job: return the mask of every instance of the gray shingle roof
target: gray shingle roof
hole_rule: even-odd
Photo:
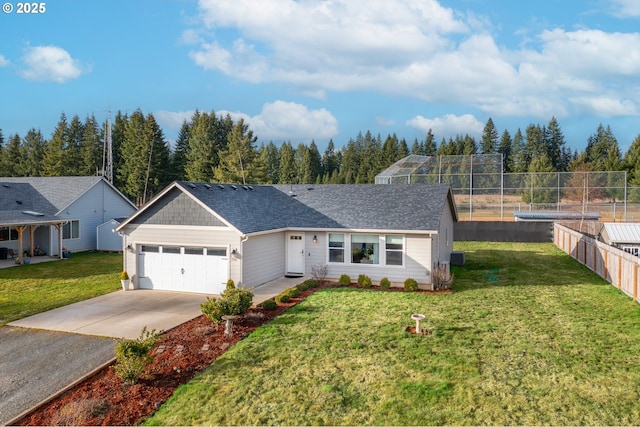
[[[236,191],[229,185],[206,184],[202,183],[176,182],[178,186],[198,199],[244,234],[274,229],[293,228],[436,231],[439,227],[439,223],[443,210],[449,206],[455,210],[448,185],[429,185],[423,184],[401,185],[375,185],[371,184],[349,185],[287,185],[271,186],[267,185],[247,186],[236,185]]]
[[[87,191],[98,182],[102,180],[102,177],[96,176],[82,176],[78,177],[1,177],[0,182],[7,183],[21,183],[28,184],[47,200],[50,204],[56,208],[56,213],[63,209]]]
[[[14,225],[28,223],[36,223],[54,221],[56,220],[57,209],[30,184],[22,182],[8,182],[0,177],[0,224],[7,225]],[[28,212],[39,213],[36,215],[24,212]]]

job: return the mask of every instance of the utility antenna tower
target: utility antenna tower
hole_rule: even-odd
[[[110,110],[109,112],[106,125],[105,134],[105,138],[103,146],[103,158],[102,175],[106,178],[109,183],[113,184],[113,161],[112,138],[111,129]]]

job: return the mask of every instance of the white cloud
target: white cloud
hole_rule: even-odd
[[[614,15],[623,18],[631,18],[640,16],[640,3],[636,0],[612,0],[613,11]]]
[[[523,35],[521,48],[509,49],[493,37],[496,26],[485,16],[463,14],[443,6],[437,0],[240,0],[232,2],[224,0],[199,0],[200,26],[184,36],[195,43],[189,56],[201,67],[254,83],[275,82],[288,84],[297,92],[325,99],[331,91],[374,91],[397,96],[406,96],[436,103],[463,103],[491,115],[535,116],[546,119],[585,109],[585,98],[599,99],[603,94],[615,104],[613,111],[623,112],[638,110],[638,97],[628,94],[640,92],[640,85],[635,77],[640,74],[640,33],[611,33],[585,28],[573,31],[551,28],[536,34],[529,32]],[[615,0],[615,6],[627,16],[640,16],[640,3],[636,0]]]
[[[228,113],[234,121],[243,119],[258,138],[262,141],[268,141],[281,142],[286,140],[294,142],[301,141],[309,142],[314,138],[320,140],[328,139],[338,134],[338,126],[336,118],[324,108],[312,110],[305,106],[300,104],[278,100],[272,103],[264,104],[259,115],[251,116],[243,112],[235,112],[224,110],[215,111],[215,115],[225,117]],[[177,130],[181,127],[184,120],[191,121],[194,111],[173,112],[167,111],[158,111],[153,114],[163,128]]]
[[[10,61],[6,59],[3,55],[0,55],[0,67],[4,67],[9,65],[10,63]]]
[[[61,83],[71,79],[76,79],[82,74],[89,71],[89,67],[85,67],[77,60],[72,58],[70,54],[65,50],[56,46],[37,46],[33,47],[29,47],[22,59],[25,66],[20,73],[25,79],[40,81],[51,81]]]
[[[434,135],[439,135],[453,137],[457,135],[464,135],[468,134],[475,137],[480,136],[484,128],[484,124],[477,120],[473,115],[467,114],[461,116],[457,116],[452,114],[448,114],[441,117],[429,119],[419,115],[407,121],[407,125],[420,130],[426,134],[430,128]]]

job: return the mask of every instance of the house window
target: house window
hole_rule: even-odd
[[[351,251],[352,255],[351,260],[352,263],[372,264],[379,264],[379,235],[369,235],[353,234],[351,237]]]
[[[627,246],[622,248],[624,251],[635,256],[639,256],[640,254],[640,248],[638,247],[631,246]]]
[[[341,263],[345,262],[344,254],[345,248],[345,238],[344,234],[337,234],[329,233],[329,262]]]
[[[75,239],[79,238],[79,220],[73,220],[63,225],[62,230],[62,239]]]
[[[385,235],[385,245],[386,265],[394,265],[399,266],[403,265],[403,236],[399,235]]]
[[[4,227],[6,228],[0,228],[0,241],[17,240],[18,238],[18,233],[16,229],[14,228],[8,228]]]

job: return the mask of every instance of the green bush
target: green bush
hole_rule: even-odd
[[[229,315],[243,315],[251,306],[253,302],[253,294],[250,289],[232,287],[227,289],[222,293],[221,298],[207,298],[207,301],[201,304],[201,310],[204,315],[214,322],[218,322],[222,320],[222,316]]]
[[[370,277],[366,275],[362,274],[361,273],[358,277],[358,281],[357,282],[359,287],[366,288],[368,288],[372,286],[372,282]]]
[[[235,284],[233,280],[229,278],[226,284],[226,289],[233,289],[235,288]]]
[[[275,298],[275,302],[278,303],[287,303],[289,302],[291,298],[289,294],[285,292],[278,294]]]
[[[292,288],[286,288],[284,292],[288,294],[292,298],[296,298],[299,296],[299,292],[298,288],[294,287],[290,287]]]
[[[339,284],[343,286],[347,286],[351,284],[351,280],[350,276],[346,274],[342,274],[339,279]]]
[[[390,288],[391,284],[388,278],[384,277],[386,278],[381,279],[380,284],[381,289],[387,290]]]
[[[146,326],[142,330],[140,337],[134,340],[119,339],[115,350],[116,360],[114,367],[115,374],[127,384],[134,384],[141,378],[146,367],[152,363],[153,358],[149,353],[159,338],[155,331],[155,329],[151,331],[147,331]]]
[[[301,284],[296,285],[296,288],[301,292],[305,291],[309,289],[309,285],[305,282],[299,283]]]
[[[416,280],[411,278],[409,278],[404,281],[404,289],[407,291],[417,291],[418,289],[418,284]]]
[[[309,288],[316,288],[320,285],[319,284],[318,280],[314,279],[308,279],[303,283],[305,283],[307,284]]]
[[[273,310],[277,309],[278,305],[274,300],[270,299],[266,300],[261,304],[261,307],[265,310]]]

